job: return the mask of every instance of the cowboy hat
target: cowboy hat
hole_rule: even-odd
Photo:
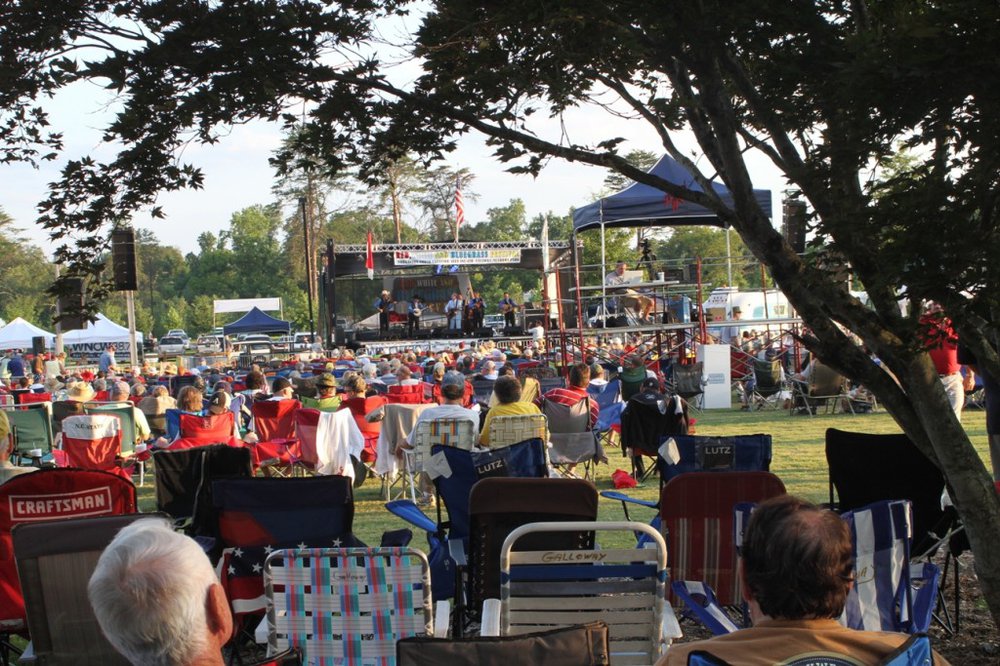
[[[95,397],[95,392],[91,385],[88,382],[83,381],[77,382],[68,390],[67,397],[70,400],[81,402],[86,402],[91,400]]]

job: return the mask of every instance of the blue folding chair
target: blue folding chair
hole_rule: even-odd
[[[172,441],[178,437],[180,432],[180,420],[181,410],[174,408],[165,409],[166,436],[165,436],[168,441]]]

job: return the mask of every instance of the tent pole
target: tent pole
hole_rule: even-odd
[[[603,274],[606,270],[606,254],[605,231],[605,227],[603,219],[603,200],[602,200],[600,229],[601,237],[601,267],[599,273],[599,278],[601,279],[602,293],[602,305],[603,327],[607,329],[607,312],[606,281]]]
[[[126,302],[130,347],[129,351],[130,365],[133,370],[138,367],[137,340],[135,324],[134,292],[130,290],[126,292]]]
[[[727,286],[733,286],[732,263],[730,232],[731,228],[726,225],[726,243],[727,265]]]

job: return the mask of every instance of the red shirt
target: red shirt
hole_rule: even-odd
[[[567,388],[559,387],[549,390],[542,398],[536,399],[536,404],[541,407],[542,399],[549,400],[559,404],[565,405],[570,407],[576,405],[580,400],[589,396],[588,392],[584,388],[572,387]],[[596,400],[590,398],[590,429],[593,429],[598,419],[600,407]]]
[[[950,321],[947,317],[937,317],[926,313],[920,318],[919,322],[922,328],[921,334],[927,351],[931,358],[939,375],[950,375],[960,372],[960,366],[957,356],[957,347],[958,339]]]

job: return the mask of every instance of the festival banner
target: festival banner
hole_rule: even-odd
[[[521,260],[521,249],[456,249],[452,250],[422,251],[397,251],[393,253],[394,266],[443,265],[480,265],[503,264],[518,264]]]

